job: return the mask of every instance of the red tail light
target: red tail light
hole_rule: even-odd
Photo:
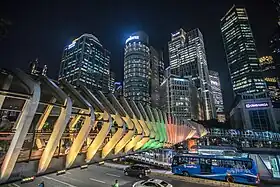
[[[258,172],[256,180],[256,184],[259,184],[260,182],[260,174]]]

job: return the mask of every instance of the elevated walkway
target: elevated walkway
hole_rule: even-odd
[[[75,88],[64,80],[56,81],[52,80],[45,76],[37,76],[29,75],[20,70],[10,71],[0,69],[0,161],[1,165],[0,178],[0,184],[16,180],[20,180],[25,177],[29,177],[91,164],[101,161],[144,151],[162,148],[169,147],[191,138],[199,138],[206,135],[207,131],[202,125],[190,121],[186,124],[176,125],[177,119],[174,115],[168,115],[160,110],[131,101],[127,101],[124,97],[117,98],[111,93],[107,94],[94,90],[90,90],[83,86]]]

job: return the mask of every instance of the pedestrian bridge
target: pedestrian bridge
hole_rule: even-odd
[[[76,88],[64,81],[56,82],[44,76],[37,76],[29,75],[20,70],[9,71],[5,70],[0,70],[0,114],[1,118],[0,129],[0,162],[1,164],[0,183],[8,182],[24,178],[77,167],[139,152],[157,148],[169,147],[190,138],[199,138],[207,133],[203,126],[197,123],[190,121],[186,124],[178,124],[177,118],[172,115],[168,115],[158,109],[145,106],[140,103],[129,101],[122,97],[117,97],[110,93],[105,94],[99,91],[93,92],[82,85]]]

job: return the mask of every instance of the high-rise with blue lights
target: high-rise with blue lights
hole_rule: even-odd
[[[128,99],[128,100],[132,100],[136,102],[140,102],[144,104],[151,104],[151,96],[150,92],[151,84],[151,75],[150,60],[150,56],[149,39],[147,34],[141,31],[140,31],[133,34],[127,39],[125,43],[124,56],[124,78],[123,87],[124,97]]]
[[[149,39],[147,33],[140,31],[133,34],[126,40],[124,52],[124,75],[123,90],[125,98],[132,100],[136,102],[140,102],[145,105],[145,104],[149,104],[153,107],[159,107],[160,101],[160,97],[159,90],[160,84],[163,80],[164,67],[163,58],[162,52],[157,51],[156,49],[149,44]]]
[[[221,20],[221,32],[225,50],[229,70],[234,93],[235,94],[251,94],[258,93],[266,91],[266,86],[264,81],[262,77],[261,69],[258,60],[256,47],[252,31],[250,26],[249,21],[247,14],[246,9],[242,7],[233,6],[226,14]]]
[[[60,68],[59,76],[59,80],[64,79],[68,81],[71,85],[78,86],[83,85],[92,91],[100,90],[106,93],[109,89],[109,74],[110,56],[110,52],[103,47],[98,38],[91,34],[83,34],[72,42],[71,44],[65,47],[63,53]]]

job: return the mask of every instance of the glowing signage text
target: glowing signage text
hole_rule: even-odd
[[[217,86],[219,85],[218,82],[214,81],[211,80],[211,84]]]
[[[173,34],[172,32],[172,37],[174,37],[180,34],[179,30],[178,32],[177,32]]]
[[[269,103],[265,102],[261,103],[249,103],[245,104],[245,106],[247,109],[250,108],[257,108],[268,107],[269,105]]]
[[[68,47],[68,49],[70,49],[75,46],[76,42],[74,40]]]
[[[139,38],[139,36],[131,36],[126,40],[126,44],[127,43],[132,40],[138,40]]]

